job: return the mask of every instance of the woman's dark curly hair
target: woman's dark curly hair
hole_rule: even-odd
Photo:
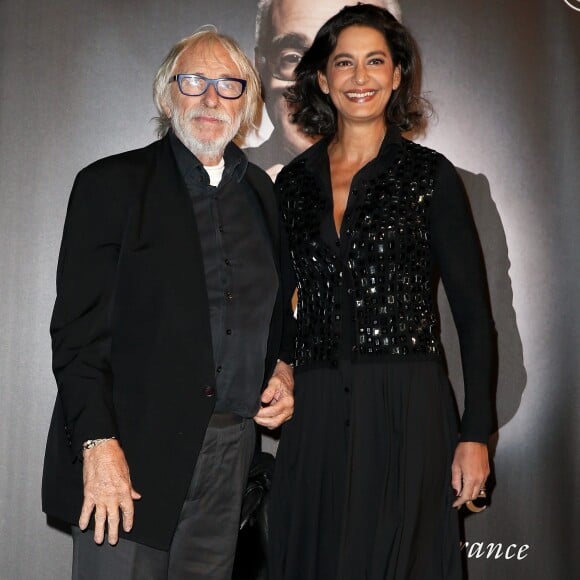
[[[397,125],[403,131],[421,132],[426,124],[426,119],[431,110],[429,103],[421,95],[421,62],[418,48],[415,41],[407,29],[386,9],[373,5],[360,3],[353,6],[347,6],[327,21],[318,32],[312,45],[305,53],[295,71],[296,82],[284,93],[292,112],[290,120],[300,126],[304,133],[311,136],[333,136],[336,131],[337,112],[330,98],[321,91],[318,82],[318,71],[325,73],[329,57],[336,47],[338,37],[343,30],[351,26],[365,26],[378,30],[385,37],[394,65],[401,68],[401,80],[398,88],[393,91],[385,111],[386,122]]]

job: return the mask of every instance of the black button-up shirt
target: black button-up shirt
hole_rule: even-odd
[[[233,144],[228,145],[224,154],[225,166],[221,181],[217,187],[209,185],[209,177],[202,164],[172,132],[170,137],[177,164],[191,198],[198,229],[204,264],[210,311],[210,319],[216,378],[216,411],[235,413],[244,417],[253,417],[259,408],[259,395],[263,377],[269,327],[278,287],[278,282],[271,242],[255,192],[245,178],[248,161],[243,152]]]

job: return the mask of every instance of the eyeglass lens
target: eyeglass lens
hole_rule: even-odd
[[[192,96],[201,96],[208,88],[212,83],[219,96],[226,98],[236,98],[241,96],[244,90],[244,83],[236,79],[210,79],[197,75],[177,75],[180,89],[185,95]]]

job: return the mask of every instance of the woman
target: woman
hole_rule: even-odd
[[[423,124],[425,103],[418,96],[419,57],[413,39],[389,12],[379,7],[361,4],[345,8],[325,23],[296,70],[296,85],[287,93],[294,119],[308,135],[320,135],[324,138],[284,168],[276,182],[299,296],[296,339],[295,418],[283,428],[271,500],[270,566],[272,579],[350,579],[445,580],[461,578],[457,506],[482,495],[489,471],[487,444],[493,422],[490,388],[493,373],[494,333],[479,242],[462,185],[451,163],[441,155],[402,138],[401,133]],[[444,283],[459,334],[466,387],[466,404],[460,427],[442,361],[435,292],[439,276]]]

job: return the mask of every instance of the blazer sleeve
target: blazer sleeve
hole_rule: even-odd
[[[57,295],[50,327],[53,353],[53,369],[63,410],[73,452],[79,452],[83,442],[89,439],[118,436],[113,405],[113,379],[111,369],[111,314],[117,268],[123,231],[124,211],[120,196],[116,193],[111,175],[96,164],[81,171],[75,181],[69,201],[58,263],[57,278]]]
[[[497,359],[496,333],[490,305],[485,265],[477,232],[463,184],[453,165],[440,155],[437,174],[438,182],[433,200],[431,220],[431,234],[442,281],[449,301],[459,340],[465,388],[465,406],[461,424],[461,441],[487,442],[494,427],[495,418],[492,397]]]

